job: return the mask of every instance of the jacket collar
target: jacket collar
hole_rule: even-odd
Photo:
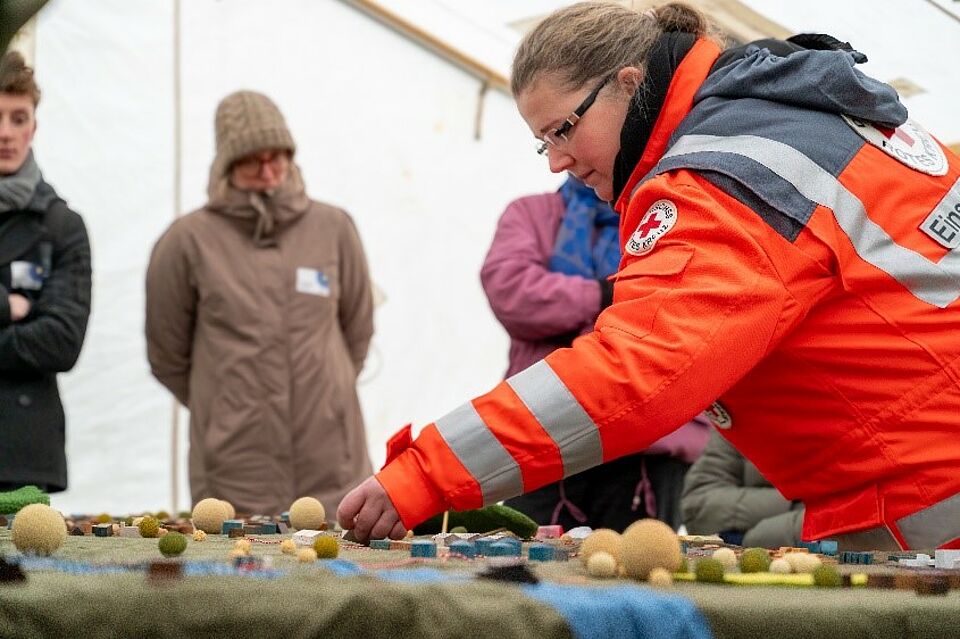
[[[717,44],[707,39],[698,39],[679,63],[667,89],[665,98],[645,144],[642,155],[616,199],[614,210],[621,214],[621,220],[625,219],[625,213],[631,194],[639,181],[653,168],[666,151],[668,142],[679,124],[692,109],[695,94],[710,72],[721,51]]]

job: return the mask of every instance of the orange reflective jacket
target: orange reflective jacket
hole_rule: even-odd
[[[960,254],[952,253],[960,243],[960,161],[911,120],[893,129],[872,125],[865,93],[881,108],[897,100],[890,90],[855,71],[845,52],[803,51],[780,58],[760,49],[717,69],[718,47],[700,40],[680,63],[645,151],[618,205],[625,256],[616,278],[614,303],[597,320],[596,330],[426,427],[415,441],[395,440],[395,455],[378,477],[408,527],[446,508],[469,509],[510,497],[645,447],[708,407],[716,425],[787,498],[807,503],[804,537],[812,540],[884,525],[905,549],[957,545],[960,533]]]

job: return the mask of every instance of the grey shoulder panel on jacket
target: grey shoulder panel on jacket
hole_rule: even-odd
[[[767,49],[755,49],[740,60],[720,68],[711,74],[697,93],[694,107],[674,133],[669,144],[670,150],[647,177],[678,169],[695,169],[707,180],[754,211],[778,233],[789,241],[794,241],[807,222],[818,204],[800,193],[794,185],[763,164],[742,154],[707,150],[677,153],[677,142],[688,136],[713,136],[719,138],[763,139],[789,147],[811,160],[829,175],[837,177],[866,143],[839,115],[850,113],[874,122],[895,123],[906,119],[906,112],[892,88],[866,76],[855,69],[848,53],[834,51],[799,51],[783,57],[773,55]]]

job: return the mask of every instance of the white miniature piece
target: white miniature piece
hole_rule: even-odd
[[[960,568],[960,550],[935,550],[935,567],[939,569],[956,569]]]
[[[297,546],[302,547],[312,547],[316,538],[323,534],[323,531],[317,530],[303,529],[305,530],[299,530],[293,534],[292,539]]]

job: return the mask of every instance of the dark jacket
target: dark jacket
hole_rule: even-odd
[[[0,443],[0,484],[35,484],[52,491],[63,491],[67,485],[65,446],[65,421],[55,374],[72,369],[79,355],[86,329],[91,299],[91,264],[88,238],[82,218],[70,209],[48,184],[41,181],[25,210],[0,213]],[[30,315],[18,322],[11,323],[8,295],[19,293],[31,301]]]
[[[685,477],[681,506],[684,522],[690,534],[718,534],[747,546],[775,548],[782,546],[796,546],[800,540],[803,515],[802,504],[788,501],[766,480],[752,463],[747,460],[721,436],[713,432],[701,456],[692,466]]]

